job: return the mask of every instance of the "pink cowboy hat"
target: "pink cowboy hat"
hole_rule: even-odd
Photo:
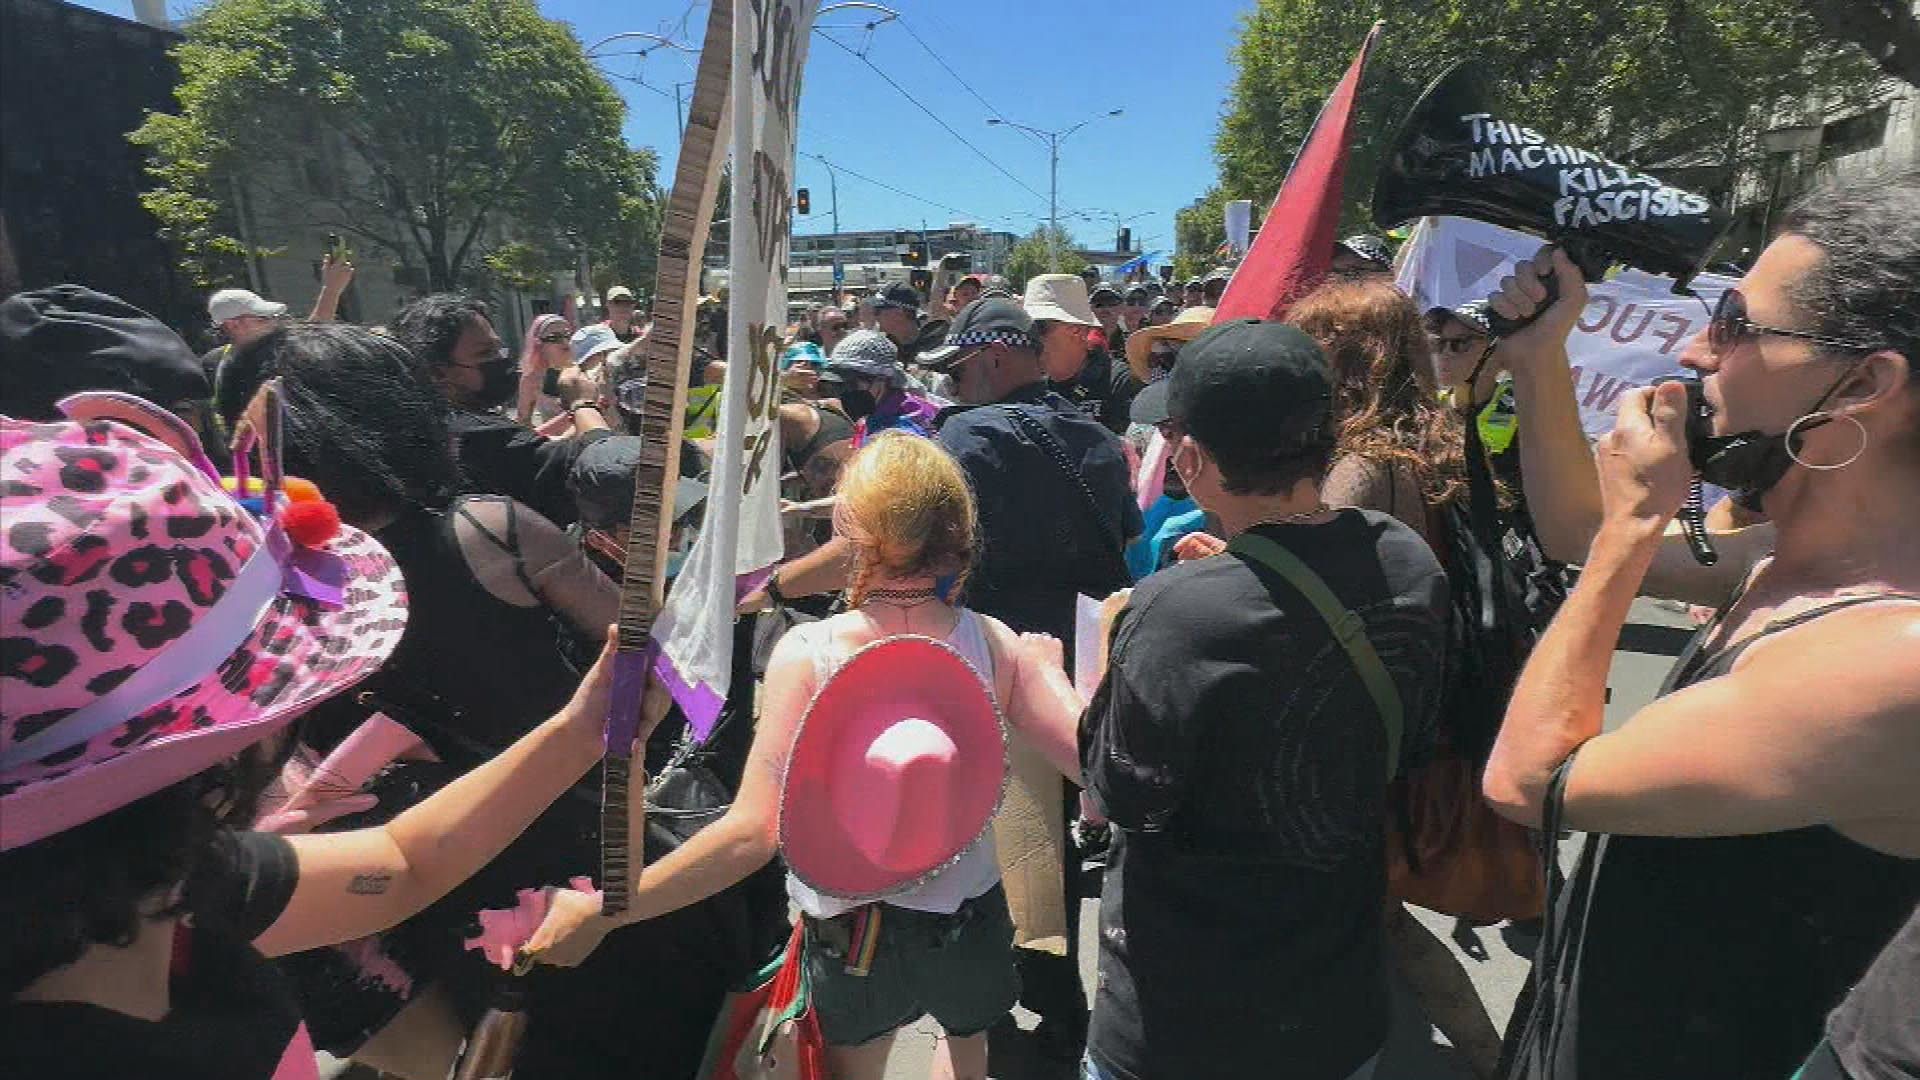
[[[0,726],[0,851],[65,831],[177,783],[270,736],[303,711],[376,671],[397,646],[406,622],[406,602],[399,570],[386,551],[360,531],[345,527],[310,546],[291,540],[275,515],[279,497],[277,400],[263,422],[267,495],[253,512],[224,491],[188,428],[153,405],[125,395],[81,395],[61,405],[78,423],[36,424],[0,417]],[[260,433],[245,423],[237,457],[243,491],[246,453]]]
[[[780,814],[781,848],[791,871],[815,891],[847,899],[869,902],[910,890],[959,858],[990,826],[1005,786],[1008,733],[991,691],[978,672],[947,643],[924,637],[899,635],[863,647],[818,690],[798,726],[786,772]]]

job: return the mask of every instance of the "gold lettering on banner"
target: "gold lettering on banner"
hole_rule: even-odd
[[[779,329],[750,322],[749,331],[749,347],[751,354],[751,366],[747,385],[749,425],[758,429],[746,441],[747,467],[743,473],[742,498],[760,482],[777,430],[778,397],[775,392],[777,359],[780,347]]]

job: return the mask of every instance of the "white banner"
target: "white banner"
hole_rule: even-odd
[[[1709,305],[1734,281],[1717,275],[1701,274],[1691,283],[1699,297],[1675,294],[1670,279],[1626,269],[1608,281],[1589,284],[1589,301],[1567,345],[1584,428],[1591,439],[1612,428],[1616,403],[1624,391],[1683,371],[1678,362],[1682,346],[1706,326]],[[1494,293],[1517,260],[1532,257],[1543,244],[1537,237],[1468,219],[1441,217],[1423,219],[1403,249],[1397,283],[1424,312],[1434,307],[1450,307]]]
[[[1251,234],[1253,204],[1251,200],[1233,200],[1224,204],[1224,226],[1227,244],[1235,254],[1244,254],[1249,250]]]
[[[729,255],[728,372],[721,395],[709,493],[700,534],[653,630],[679,683],[674,692],[697,734],[705,736],[725,699],[731,669],[734,611],[739,596],[758,584],[783,553],[778,494],[782,460],[777,423],[780,333],[785,324],[797,106],[817,0],[734,0],[731,106],[732,177]]]

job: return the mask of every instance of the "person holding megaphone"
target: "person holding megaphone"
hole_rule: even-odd
[[[1807,196],[1681,356],[1699,381],[1633,390],[1621,397],[1616,428],[1590,450],[1582,434],[1565,344],[1586,303],[1586,281],[1565,252],[1550,247],[1517,267],[1490,303],[1496,317],[1522,326],[1496,341],[1497,362],[1514,377],[1526,498],[1549,554],[1584,564],[1583,574],[1517,682],[1483,785],[1499,812],[1530,826],[1590,833],[1540,950],[1533,1005],[1516,1013],[1515,1076],[1744,1078],[1790,1076],[1822,1036],[1822,1022],[1920,900],[1920,553],[1920,225],[1920,170],[1832,185]],[[1633,598],[1641,593],[1715,606],[1717,614],[1679,659],[1659,698],[1611,732],[1601,732],[1610,657]],[[1865,1077],[1863,1062],[1910,1060],[1920,1040],[1848,1018],[1873,1005],[1848,1001],[1820,1052]],[[1697,478],[1721,486],[1771,523],[1687,539],[1674,523]]]

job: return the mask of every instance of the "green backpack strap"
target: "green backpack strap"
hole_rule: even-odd
[[[1343,606],[1324,579],[1284,546],[1267,537],[1244,531],[1232,540],[1227,550],[1246,556],[1282,577],[1316,609],[1337,641],[1344,647],[1381,715],[1387,738],[1387,774],[1389,781],[1397,774],[1404,726],[1404,707],[1397,687],[1366,633],[1363,621],[1357,613]]]

